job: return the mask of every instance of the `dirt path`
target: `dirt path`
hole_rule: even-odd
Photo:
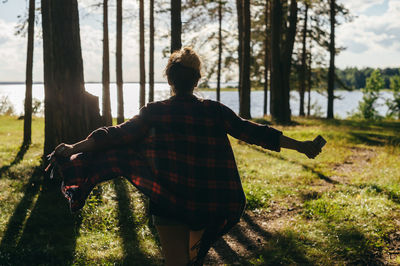
[[[280,205],[276,203],[270,206],[268,213],[265,211],[257,213],[246,211],[239,224],[233,228],[231,232],[218,241],[209,252],[205,262],[206,265],[243,265],[250,264],[249,260],[257,260],[259,255],[266,247],[274,251],[274,241],[279,241],[280,231],[289,223],[295,219],[295,215],[299,214],[301,208],[284,208]],[[337,184],[350,184],[351,178],[349,174],[362,171],[365,168],[375,155],[375,151],[372,149],[353,147],[351,155],[347,158],[343,164],[339,164],[333,165],[333,169],[336,174],[330,177],[335,183],[327,182],[322,187],[318,187],[317,191],[326,191],[332,189]],[[390,244],[379,261],[384,265],[395,265],[391,261],[400,255],[400,232],[396,232],[389,236]],[[299,264],[307,264],[307,259],[300,254],[294,254],[295,261]],[[289,207],[292,200],[292,206],[299,206],[295,198],[289,200]],[[397,226],[400,228],[400,220],[396,220]]]

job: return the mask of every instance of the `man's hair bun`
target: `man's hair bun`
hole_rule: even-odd
[[[168,78],[170,82],[174,84],[175,93],[185,93],[192,89],[201,77],[201,62],[200,58],[196,52],[192,48],[188,47],[185,47],[172,53],[170,57],[167,65],[165,69],[165,74]]]

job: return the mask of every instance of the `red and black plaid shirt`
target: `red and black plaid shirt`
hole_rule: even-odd
[[[185,222],[192,228],[203,228],[217,219],[235,223],[239,220],[245,206],[245,198],[230,142],[228,138],[228,134],[245,142],[258,145],[270,150],[279,151],[281,131],[242,119],[229,108],[218,102],[200,99],[192,96],[174,96],[167,100],[150,103],[141,109],[140,114],[126,122],[116,126],[99,128],[87,136],[94,139],[99,151],[75,155],[67,162],[60,165],[64,175],[64,192],[72,187],[81,189],[85,199],[95,185],[103,181],[119,176],[124,176],[143,193],[161,210]]]

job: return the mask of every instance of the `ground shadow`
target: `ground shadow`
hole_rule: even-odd
[[[314,118],[314,120],[318,120],[320,124],[324,125],[328,125],[338,127],[342,126],[351,128],[355,129],[366,130],[383,129],[387,130],[391,130],[395,131],[400,130],[400,123],[395,121],[376,121],[360,120],[356,120],[348,119],[350,120],[332,119],[318,118]]]
[[[350,132],[350,135],[357,140],[357,141],[370,146],[382,146],[386,145],[395,146],[399,146],[400,144],[400,137],[398,136],[373,133],[357,132]]]
[[[385,265],[382,261],[382,255],[381,248],[374,247],[374,241],[372,241],[365,236],[365,234],[356,227],[352,226],[344,227],[342,226],[333,230],[336,235],[337,247],[340,251],[339,254],[346,262],[346,264],[353,265]],[[332,232],[331,227],[329,227],[329,231]]]
[[[76,241],[79,231],[81,220],[80,215],[72,215],[69,210],[67,202],[60,192],[60,180],[43,180],[43,173],[42,171],[40,182],[36,183],[32,192],[28,191],[17,207],[15,212],[11,219],[5,234],[7,236],[2,243],[2,247],[8,251],[8,257],[13,265],[59,265],[72,264],[74,260]],[[30,211],[29,206],[38,191],[39,195],[32,209]],[[14,232],[22,229],[22,233],[19,240],[14,236]],[[26,218],[26,222],[23,226],[23,224]]]
[[[14,249],[16,246],[21,235],[25,220],[32,206],[34,199],[38,192],[41,184],[41,180],[40,179],[43,174],[41,167],[36,167],[33,172],[31,177],[25,185],[23,191],[23,196],[21,200],[20,200],[8,222],[7,226],[4,232],[0,245],[0,250],[4,251],[8,249]]]
[[[299,245],[300,241],[300,237],[294,234],[285,234],[267,231],[257,224],[252,217],[245,213],[242,218],[242,222],[234,227],[225,238],[232,238],[240,247],[235,247],[234,243],[232,248],[224,239],[218,240],[213,246],[213,248],[223,261],[223,263],[238,265],[254,265],[255,262],[258,265],[279,265],[283,264],[298,265],[310,264],[309,260],[307,259],[305,250]],[[206,262],[213,264],[209,257]],[[237,250],[242,249],[241,255]]]
[[[14,159],[13,160],[10,164],[2,166],[0,169],[0,178],[2,177],[4,173],[6,173],[9,169],[11,167],[14,165],[18,164],[23,158],[29,148],[30,144],[30,143],[25,144],[24,142],[20,147],[18,152]]]
[[[118,213],[120,233],[121,237],[123,241],[122,245],[123,245],[124,254],[123,265],[156,265],[157,263],[151,260],[148,254],[142,249],[138,235],[136,230],[138,223],[135,218],[133,205],[130,198],[129,193],[126,182],[120,178],[115,178],[113,181],[115,185],[115,189],[118,203]]]
[[[288,162],[294,164],[302,166],[302,168],[306,170],[311,172],[316,175],[321,179],[327,182],[327,183],[336,184],[341,184],[341,183],[335,180],[334,180],[311,167],[307,165],[301,163],[297,161],[291,160],[280,155],[281,154],[273,153],[268,153],[268,155],[277,159]],[[244,145],[246,145],[251,148],[257,151],[265,154],[266,152],[265,150],[260,147],[254,145],[250,145],[244,142],[239,142],[239,144]]]

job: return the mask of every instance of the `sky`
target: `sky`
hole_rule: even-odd
[[[359,0],[341,1],[348,8],[354,17],[352,21],[344,23],[336,28],[336,45],[347,48],[336,57],[336,66],[340,68],[351,67],[400,67],[400,0]],[[17,25],[19,21],[18,16],[26,14],[27,10],[27,0],[0,0],[0,82],[23,82],[25,78],[26,52],[26,37],[15,35]],[[82,55],[83,56],[85,81],[101,81],[102,63],[102,10],[91,7],[93,0],[79,0]],[[123,30],[123,74],[125,82],[135,82],[139,80],[139,40],[138,10],[137,1],[131,0],[126,0],[123,4],[125,8]],[[155,81],[164,83],[163,70],[167,60],[162,54],[162,50],[169,41],[160,37],[169,33],[168,19],[156,19]],[[115,51],[115,7],[111,0],[109,13],[110,43],[110,59],[111,81],[115,80]],[[34,55],[34,81],[43,81],[42,44],[38,32],[36,32]],[[208,30],[204,26],[201,30]]]

